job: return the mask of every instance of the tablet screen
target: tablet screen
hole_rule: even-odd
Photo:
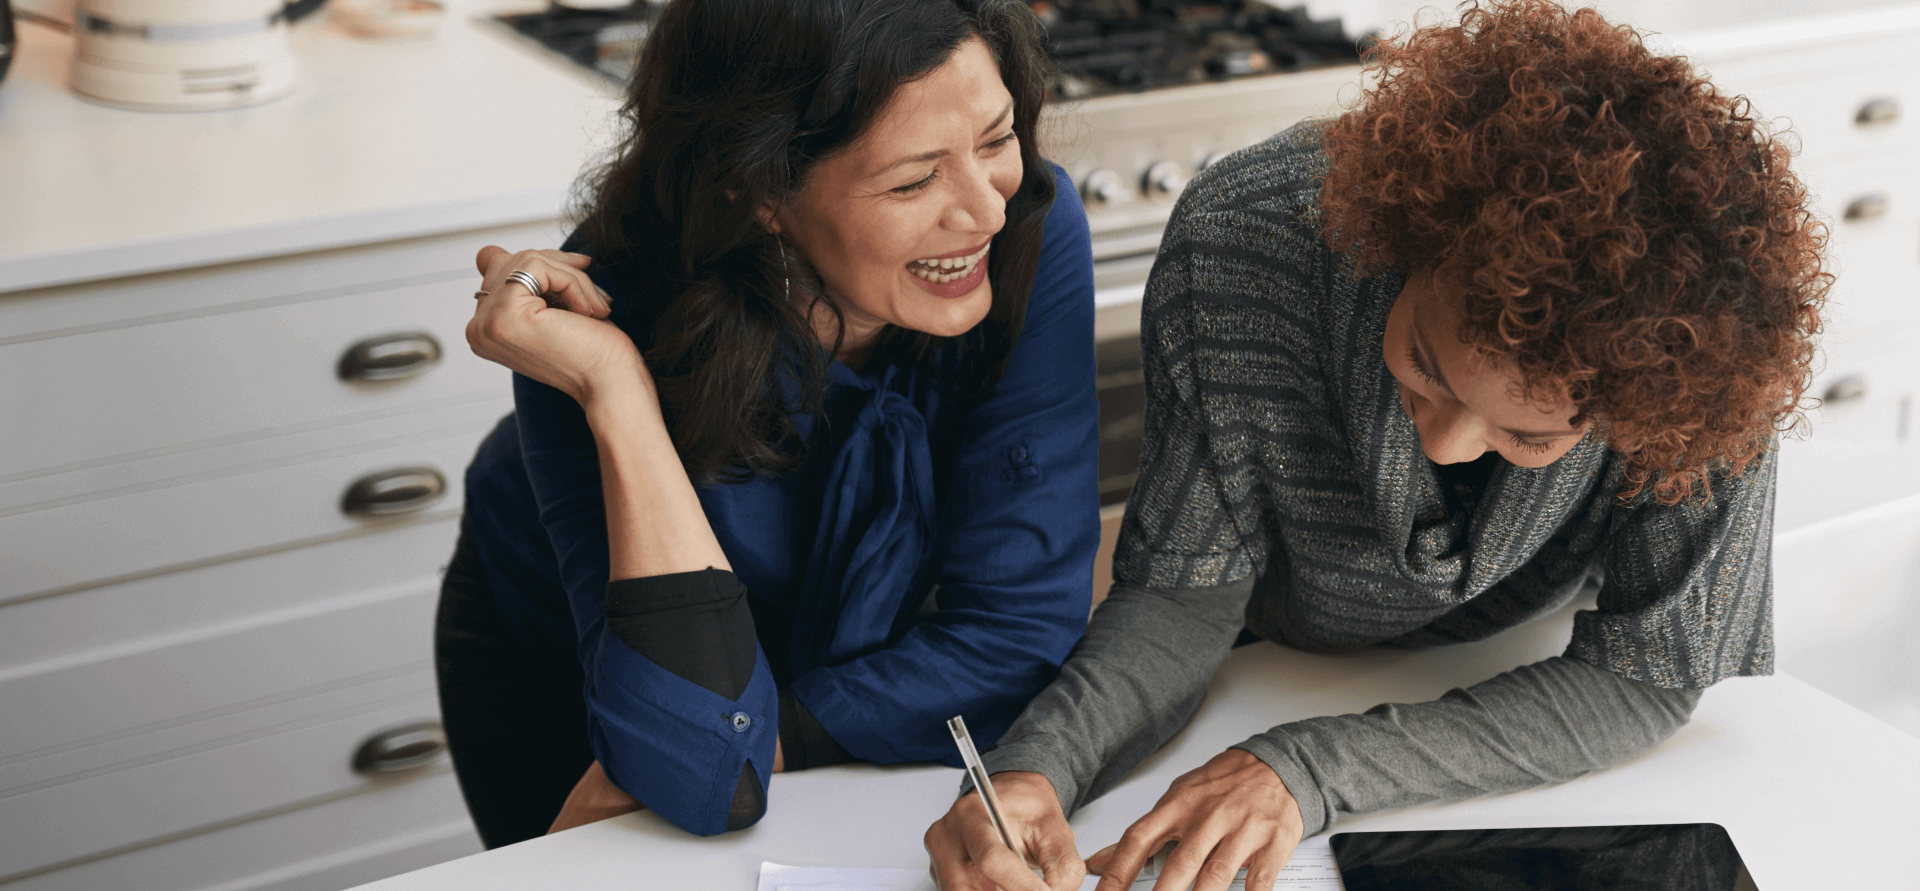
[[[1716,823],[1343,833],[1331,836],[1331,845],[1346,891],[1624,891],[1642,889],[1669,891],[1757,891],[1728,833]]]

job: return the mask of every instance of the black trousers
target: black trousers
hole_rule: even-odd
[[[492,849],[545,834],[570,792],[594,759],[587,743],[587,716],[582,693],[583,674],[571,647],[540,648],[527,644],[505,625],[495,603],[463,517],[459,540],[443,581],[435,628],[435,659],[440,706],[454,767],[463,795],[485,847]]]

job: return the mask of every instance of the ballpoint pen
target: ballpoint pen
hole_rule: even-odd
[[[999,801],[962,716],[956,716],[948,720],[947,725],[959,750],[966,768],[981,796],[992,824],[1008,848],[1024,859],[1021,849],[1015,846],[1003,820]]]

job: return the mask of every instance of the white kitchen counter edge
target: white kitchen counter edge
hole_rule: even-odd
[[[561,215],[569,187],[556,186],[435,203],[315,217],[295,221],[176,236],[156,236],[110,244],[0,256],[0,292],[181,269],[368,244],[557,218]]]

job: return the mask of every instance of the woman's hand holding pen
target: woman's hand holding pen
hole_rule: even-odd
[[[637,384],[650,396],[653,385],[637,349],[623,331],[605,320],[610,311],[609,299],[584,272],[591,261],[586,255],[550,250],[531,250],[512,253],[491,244],[479,251],[475,263],[485,277],[476,297],[479,303],[465,333],[475,354],[566,392],[584,405],[604,392]],[[541,285],[537,294],[517,272]]]
[[[1304,824],[1297,802],[1272,768],[1244,749],[1230,749],[1176,780],[1151,811],[1127,829],[1119,843],[1088,858],[1087,869],[1102,875],[1096,891],[1120,891],[1130,887],[1147,860],[1169,843],[1175,844],[1160,872],[1154,891],[1225,891],[1243,865],[1248,871],[1247,888],[1271,888],[1302,837]]]
[[[959,799],[945,816],[929,828],[923,840],[931,859],[930,871],[938,887],[946,891],[1066,891],[1080,887],[1087,869],[1077,852],[1073,831],[1061,810],[1053,785],[1040,773],[1014,771],[994,774],[992,778],[1008,833],[1025,848],[1026,857],[1043,870],[1045,879],[1037,878],[1020,853],[1008,849],[991,822],[980,794],[976,790]]]

